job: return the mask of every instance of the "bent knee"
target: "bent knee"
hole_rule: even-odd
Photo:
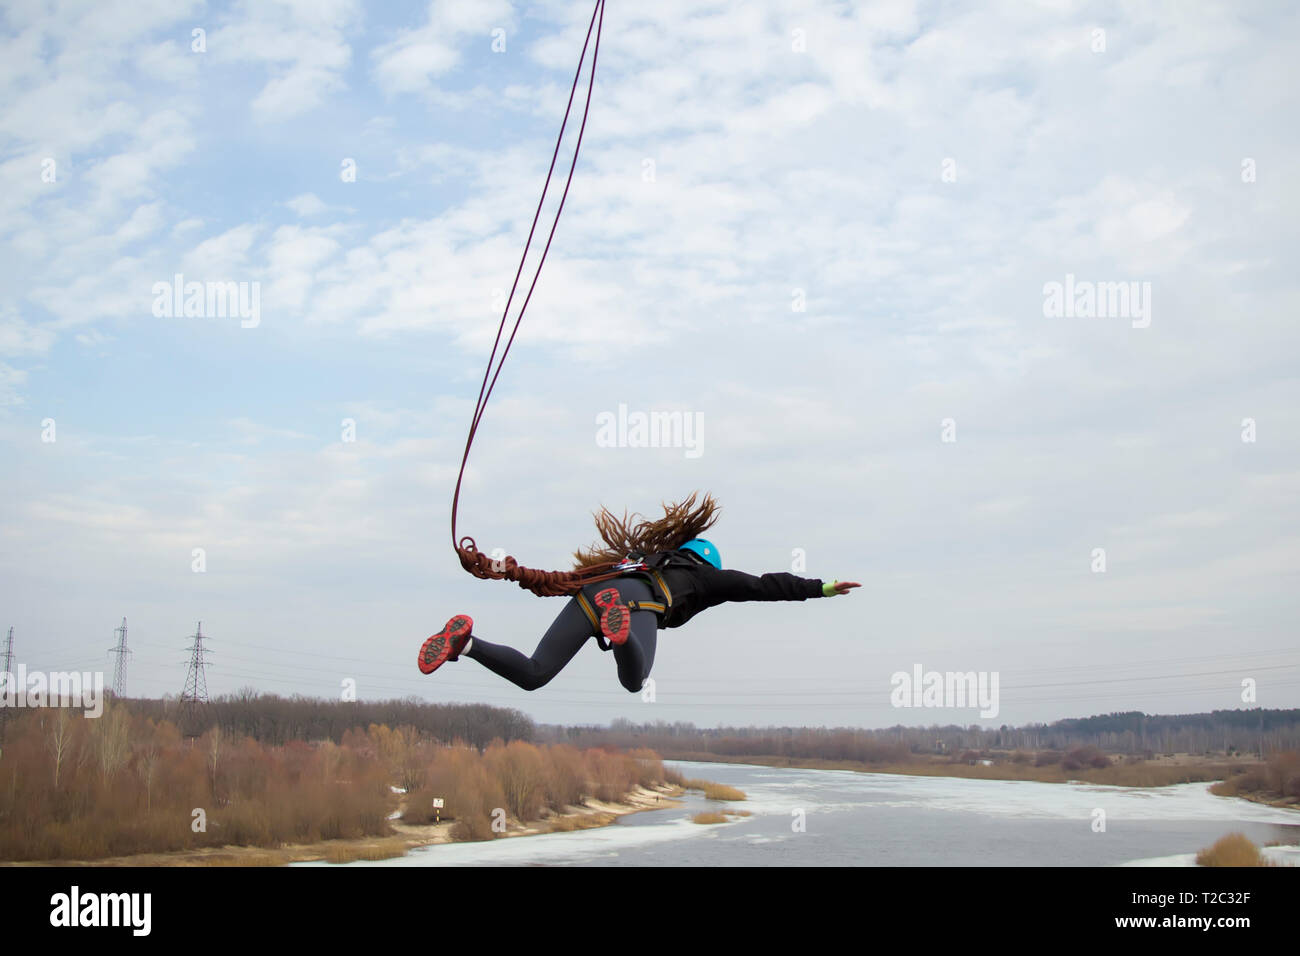
[[[631,680],[620,677],[620,682],[623,687],[631,693],[638,693],[643,689],[645,681],[642,679],[634,682]]]
[[[541,688],[547,685],[554,678],[555,674],[547,673],[532,673],[527,675],[519,682],[519,686],[526,691],[533,691]]]

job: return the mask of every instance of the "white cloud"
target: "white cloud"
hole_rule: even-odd
[[[192,50],[188,44],[169,39],[145,46],[136,55],[135,64],[147,76],[160,82],[175,86],[192,84],[199,79],[200,54]]]
[[[157,201],[138,206],[127,221],[114,233],[114,240],[119,243],[130,243],[152,235],[161,229],[165,221],[162,204]]]
[[[203,240],[183,256],[180,270],[198,281],[213,281],[235,279],[249,271],[254,242],[263,231],[261,226],[254,224],[244,224],[229,229],[220,234]]]
[[[0,356],[40,355],[47,352],[54,340],[53,332],[47,328],[26,322],[11,307],[0,310]]]
[[[267,292],[267,302],[296,312],[302,309],[317,280],[317,269],[335,256],[340,247],[338,238],[343,232],[339,229],[307,229],[296,226],[282,226],[274,232],[266,252],[267,270],[271,285]]]
[[[511,30],[516,22],[512,4],[507,0],[477,0],[473,4],[460,3],[455,0],[430,0],[426,22],[419,28],[399,31],[395,38],[372,51],[374,77],[381,87],[390,93],[429,93],[435,91],[434,81],[455,69],[462,62],[464,46],[472,42],[488,50],[491,31],[496,28]]]
[[[351,47],[345,36],[360,18],[360,6],[353,0],[322,0],[318,3],[289,0],[271,0],[257,3],[239,2],[208,37],[208,55],[219,63],[253,63],[265,66],[270,76],[251,104],[253,118],[262,123],[274,122],[314,110],[348,88],[342,74],[351,63]]]
[[[0,407],[20,406],[26,403],[19,390],[26,380],[27,375],[25,371],[13,368],[0,360]]]
[[[310,217],[319,215],[329,208],[320,198],[313,193],[304,193],[284,203],[297,214],[302,217]]]

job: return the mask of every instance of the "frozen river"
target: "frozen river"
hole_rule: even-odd
[[[1228,832],[1242,831],[1259,845],[1279,841],[1293,846],[1269,852],[1300,864],[1300,813],[1211,795],[1206,783],[1142,789],[758,767],[745,764],[677,764],[685,775],[737,786],[749,795],[747,802],[725,805],[748,810],[754,815],[723,825],[694,825],[691,814],[720,806],[692,793],[680,808],[629,814],[614,825],[592,830],[421,848],[400,859],[348,865],[411,866],[470,865],[746,866],[821,865],[1059,866],[1180,865]]]

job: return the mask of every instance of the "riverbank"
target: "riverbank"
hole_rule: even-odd
[[[1211,787],[1211,792],[1220,797],[1242,799],[1251,802],[1275,808],[1296,810],[1300,814],[1300,802],[1294,798],[1284,797],[1248,792],[1218,793]]]
[[[168,867],[219,866],[278,866],[304,862],[326,862],[341,863],[399,857],[416,848],[454,842],[451,834],[454,822],[410,826],[395,818],[391,823],[394,833],[386,836],[289,845],[273,848],[242,846],[209,847],[166,853],[151,853],[92,860],[57,860],[4,863],[0,866]],[[571,805],[540,820],[526,823],[508,820],[506,830],[495,839],[588,829],[610,825],[620,817],[642,811],[674,808],[683,805],[678,798],[686,792],[680,787],[665,785],[661,787],[639,786],[614,803],[591,799],[581,806]]]

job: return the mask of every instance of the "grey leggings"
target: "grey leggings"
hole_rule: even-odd
[[[587,641],[598,633],[575,598],[570,599],[545,634],[530,658],[510,647],[488,643],[475,634],[470,648],[465,655],[526,690],[535,690],[545,685],[563,669]],[[658,617],[653,611],[633,611],[630,616],[630,633],[626,642],[613,648],[620,684],[630,692],[639,692],[653,665],[656,647]],[[600,591],[611,586],[617,589],[623,600],[653,601],[654,597],[648,584],[640,578],[629,577],[587,586],[582,593],[594,604],[594,597]]]
[[[515,649],[499,644],[490,644],[476,634],[465,656],[529,692],[548,684],[599,629],[594,628],[575,597],[571,597],[545,634],[531,657],[525,657]],[[654,664],[655,639],[659,629],[659,617],[652,611],[632,611],[632,629],[625,644],[614,646],[614,660],[619,668],[619,683],[634,693],[640,690]],[[616,588],[624,601],[655,601],[649,585],[639,578],[618,578],[581,589],[593,606],[595,595],[607,588]]]

